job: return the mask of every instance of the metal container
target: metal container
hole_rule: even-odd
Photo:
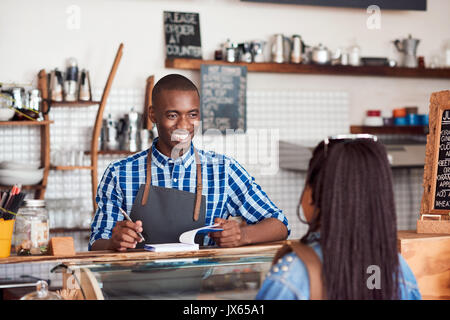
[[[311,61],[316,64],[329,64],[331,61],[331,53],[326,47],[321,44],[317,46],[312,48],[311,55]]]
[[[304,44],[300,36],[298,35],[293,35],[291,40],[292,44],[291,56],[290,57],[291,63],[297,63],[295,64],[301,63],[302,59],[302,54],[304,50],[303,48]]]

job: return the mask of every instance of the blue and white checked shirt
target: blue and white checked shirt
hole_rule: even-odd
[[[240,164],[232,158],[210,152],[197,150],[202,164],[202,170],[203,188],[202,193],[206,198],[206,204],[205,225],[212,225],[217,217],[226,219],[230,216],[240,216],[249,224],[254,224],[266,218],[276,218],[286,225],[290,233],[287,219],[280,209],[276,207],[263,190]],[[125,219],[119,211],[120,207],[130,214],[133,203],[139,189],[146,181],[146,171],[148,150],[146,150],[128,157],[124,159],[112,162],[107,168],[98,187],[96,199],[98,207],[91,226],[91,235],[89,245],[89,250],[96,239],[109,239],[116,222]],[[190,150],[174,161],[158,151],[156,147],[157,138],[152,144],[152,160],[151,167],[152,177],[151,184],[157,186],[176,189],[195,193],[196,187],[196,169],[194,149],[192,143]],[[205,243],[210,245],[214,244],[213,240],[205,236]]]

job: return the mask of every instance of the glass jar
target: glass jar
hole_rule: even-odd
[[[24,201],[24,205],[19,210],[16,219],[14,235],[15,239],[15,246],[17,254],[21,255],[40,254],[46,254],[49,240],[49,235],[48,212],[45,206],[45,200],[28,199]]]
[[[48,290],[48,285],[46,281],[41,280],[37,282],[36,287],[36,291],[33,292],[25,295],[19,300],[63,300],[61,296],[59,294],[49,291]]]

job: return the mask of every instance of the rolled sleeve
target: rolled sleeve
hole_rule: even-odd
[[[111,163],[104,173],[101,181],[98,187],[96,196],[97,208],[94,218],[91,225],[91,234],[88,249],[90,251],[94,242],[99,239],[110,239],[111,237],[112,231],[117,221],[122,220],[123,216],[119,214],[119,210],[122,206],[123,200],[123,195],[115,173],[114,167]]]
[[[228,180],[227,191],[228,197],[226,205],[228,213],[234,216],[241,216],[249,224],[254,224],[267,218],[274,218],[282,222],[286,227],[289,235],[291,231],[286,217],[280,209],[271,201],[267,195],[255,181],[255,179],[236,161],[230,158],[230,164],[228,170]]]

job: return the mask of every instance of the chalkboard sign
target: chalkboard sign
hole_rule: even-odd
[[[164,11],[164,24],[166,47],[166,58],[189,58],[202,59],[201,41],[200,34],[200,28],[199,13],[172,12]]]
[[[450,91],[440,91],[432,94],[430,101],[429,122],[429,133],[427,138],[426,155],[424,171],[424,179],[423,183],[424,191],[421,207],[421,214],[437,214],[448,215],[450,212]]]
[[[217,129],[225,134],[227,129],[241,130],[246,131],[246,94],[247,68],[244,66],[201,65],[201,102],[202,122],[203,132],[209,129]]]
[[[291,4],[309,5],[320,6],[337,7],[360,8],[367,8],[372,5],[378,5],[381,9],[402,10],[417,10],[426,11],[427,5],[427,0],[240,0],[246,2],[259,2],[268,3]]]
[[[437,171],[435,191],[435,195],[434,208],[442,210],[450,210],[450,110],[443,110],[441,120],[439,144],[437,164]]]

